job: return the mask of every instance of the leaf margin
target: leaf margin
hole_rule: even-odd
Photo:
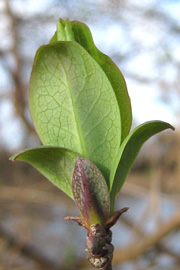
[[[56,159],[56,155],[60,157],[60,156],[64,158],[64,162],[67,162],[68,156],[69,154],[73,160],[74,157],[74,165],[77,158],[78,154],[74,152],[69,149],[56,146],[52,146],[42,145],[41,146],[30,148],[28,148],[17,153],[10,157],[9,160],[13,161],[23,161],[31,165],[39,171],[43,176],[69,196],[70,198],[74,200],[74,198],[72,192],[72,186],[71,188],[72,182],[72,176],[70,179],[70,174],[74,175],[73,174],[74,167],[73,164],[69,164],[72,168],[70,169],[73,171],[65,173],[66,177],[68,177],[69,175],[69,179],[60,179],[57,181],[56,177],[55,180],[52,172],[56,172],[56,166],[58,167],[58,164],[54,166],[53,171],[48,172],[46,169],[42,169],[42,163],[41,165],[42,159],[41,161],[37,162],[38,159],[44,155],[49,158],[51,158],[43,163],[47,165],[49,161],[49,165],[51,168],[51,161],[50,159]],[[58,184],[58,181],[65,181],[66,183],[69,187],[67,190],[63,188],[63,184]],[[37,160],[33,161],[33,155],[36,154],[39,156]],[[47,152],[52,152],[54,156],[50,156],[50,153]],[[60,162],[62,160],[58,159],[60,160],[56,160],[56,162]],[[61,176],[61,174],[59,171],[59,176]],[[60,153],[54,153],[56,152],[54,151],[58,152]],[[38,163],[38,165],[34,163]],[[53,168],[53,163],[52,166]]]

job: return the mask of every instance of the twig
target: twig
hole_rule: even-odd
[[[158,250],[162,252],[166,253],[171,256],[175,259],[176,259],[176,261],[180,262],[180,258],[179,255],[178,255],[171,250],[161,243],[160,244],[159,242],[155,245]],[[141,228],[137,227],[134,227],[133,229],[134,233],[138,236],[142,238],[145,237],[145,233],[143,232]],[[122,216],[121,220],[124,224],[130,228],[132,228],[133,226],[133,225],[132,221],[131,221],[124,216]]]
[[[61,204],[62,206],[62,197],[53,193],[44,191],[27,188],[18,187],[6,186],[1,186],[0,191],[0,200],[14,200],[18,202],[22,202],[40,204],[46,204],[51,205],[57,207],[57,205]]]
[[[11,24],[11,30],[13,41],[11,52],[12,53],[15,60],[15,64],[16,66],[13,70],[9,68],[9,71],[14,81],[15,88],[14,95],[15,103],[15,107],[16,111],[21,118],[25,124],[27,128],[30,133],[35,133],[34,129],[30,123],[28,121],[25,115],[26,103],[23,89],[24,87],[22,83],[21,74],[21,70],[20,66],[21,66],[19,54],[18,49],[18,41],[19,43],[18,36],[16,23],[16,19],[13,13],[10,8],[9,1],[7,0],[6,3],[6,12],[9,17]]]
[[[141,240],[134,242],[136,243],[131,244],[125,248],[121,249],[120,249],[114,253],[114,257],[113,262],[116,263],[122,262],[135,259],[146,252],[148,248],[149,248],[157,244],[160,240],[166,236],[175,229],[179,227],[180,227],[180,214],[179,212],[175,214],[174,214],[172,218],[170,220],[159,227],[158,231],[153,234],[149,235],[145,237]]]
[[[121,191],[121,195],[122,194],[135,197],[147,198],[148,193],[149,195],[149,190],[145,188],[139,186],[135,184],[126,182]],[[177,195],[170,194],[170,195],[163,193],[161,196],[162,199],[170,199],[170,198],[179,203],[180,201],[180,200],[179,194]]]
[[[161,169],[154,169],[156,170],[152,170],[149,181],[150,183],[150,210],[154,217],[155,221],[155,223],[156,227],[161,224],[161,204],[161,192],[160,181]]]
[[[132,244],[129,245],[125,248],[117,250],[114,252],[113,261],[114,264],[118,264],[122,262],[133,260],[146,253],[148,248],[157,245],[157,244],[162,238],[166,236],[174,230],[179,227],[180,227],[180,213],[178,212],[171,218],[172,219],[160,227],[158,231],[153,234],[147,236],[142,239],[137,241]],[[79,263],[79,268],[82,268],[88,265],[85,259],[82,259]]]
[[[0,224],[0,236],[5,239],[8,243],[10,245],[17,249],[19,251],[24,255],[30,258],[37,263],[41,265],[46,269],[56,270],[60,269],[56,263],[51,259],[46,256],[40,252],[40,250],[36,248],[33,244],[23,241],[22,239],[15,235]]]

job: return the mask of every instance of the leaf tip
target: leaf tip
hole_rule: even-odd
[[[12,155],[14,156],[9,157],[9,160],[13,162],[15,162],[18,157],[17,155]]]
[[[125,212],[129,210],[129,207],[125,207],[115,212],[114,213],[112,216],[113,217],[110,217],[105,226],[106,229],[110,229],[111,227],[115,225],[121,215]]]
[[[175,129],[175,127],[169,123],[165,122],[167,125],[167,130],[168,128],[174,131]]]

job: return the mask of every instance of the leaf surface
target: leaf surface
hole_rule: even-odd
[[[88,52],[96,61],[101,67],[105,73],[109,80],[115,93],[119,107],[121,118],[121,142],[124,142],[123,141],[129,133],[131,127],[132,121],[132,114],[130,98],[129,97],[125,80],[121,72],[114,62],[111,59],[111,58],[104,54],[99,50],[97,48],[94,43],[92,35],[87,25],[77,21],[72,21],[74,22],[71,22],[73,32],[76,43],[77,42],[87,50]]]
[[[108,220],[110,207],[109,191],[105,180],[102,174],[97,167],[93,163],[86,159],[78,157],[75,165],[72,182],[72,188],[75,201],[84,219],[89,226],[93,224],[100,224],[101,226],[105,225],[106,221]]]
[[[119,192],[124,183],[125,180],[141,148],[145,141],[146,141],[152,136],[159,132],[169,128],[174,129],[171,125],[165,122],[161,121],[151,121],[143,124],[135,128],[129,135],[125,140],[121,146],[114,162],[110,175],[111,191],[110,195],[112,207],[111,205],[111,211],[113,211],[115,197]]]
[[[77,158],[77,154],[67,149],[58,147],[48,146],[43,146],[35,148],[27,149],[18,153],[10,158],[13,161],[18,160],[26,162],[30,164],[35,167],[38,171],[69,196],[73,199],[72,188],[72,178],[75,162]]]
[[[59,146],[67,148],[92,161],[102,172],[107,181],[109,178],[110,169],[117,152],[120,144],[121,132],[119,110],[115,94],[109,81],[103,71],[91,56],[80,45],[73,41],[69,42],[64,41],[62,42],[54,42],[40,48],[36,55],[30,82],[29,102],[32,119],[38,134],[43,144]]]
[[[121,143],[129,133],[131,127],[132,119],[132,113],[130,100],[127,89],[126,83],[122,74],[118,67],[115,64],[109,57],[98,50],[94,43],[92,35],[89,28],[85,24],[78,21],[74,21],[70,22],[69,20],[64,21],[60,19],[57,27],[57,31],[53,37],[50,42],[53,42],[63,40],[74,40],[82,46],[91,55],[104,71],[110,82],[115,93],[119,107],[121,118]]]

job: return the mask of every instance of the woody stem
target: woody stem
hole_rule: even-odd
[[[112,260],[114,248],[112,244],[111,245],[112,237],[112,232],[108,229],[102,227],[98,224],[94,225],[91,225],[90,230],[88,233],[86,241],[86,250],[88,258],[88,260],[92,266],[96,269],[101,270],[112,270]]]

